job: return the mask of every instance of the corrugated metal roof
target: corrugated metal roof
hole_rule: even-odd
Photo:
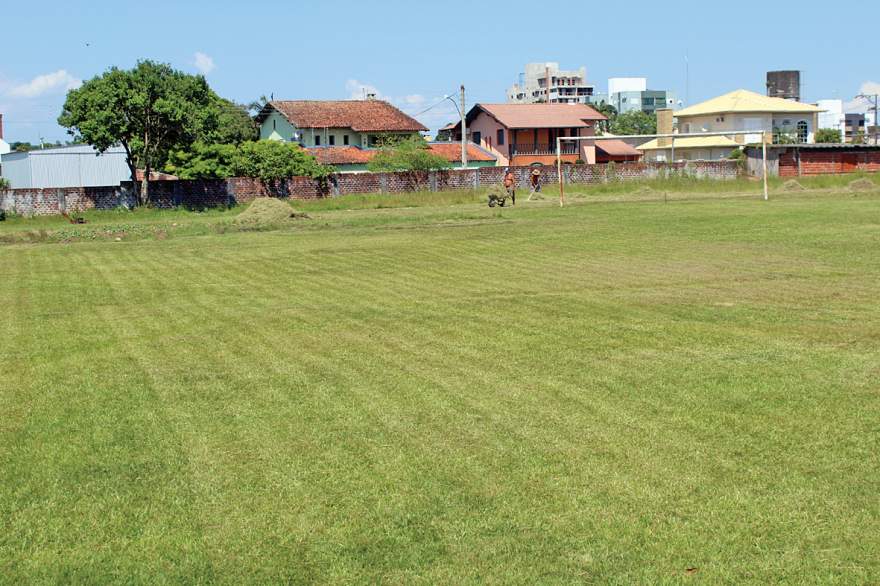
[[[114,147],[99,156],[93,147],[86,145],[73,145],[75,146],[36,150],[23,153],[11,153],[3,158],[3,176],[8,178],[13,188],[48,188],[106,186],[118,185],[122,181],[130,179],[130,171],[126,163],[125,150],[121,147]]]
[[[746,90],[740,89],[675,112],[673,116],[682,117],[728,113],[814,113],[823,111],[820,107],[784,99],[770,97]]]

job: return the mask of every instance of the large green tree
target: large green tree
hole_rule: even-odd
[[[607,131],[617,115],[617,111],[615,107],[603,100],[597,104],[591,104],[592,107],[598,112],[606,117],[607,119],[597,123],[597,127],[603,132]]]
[[[614,134],[621,135],[655,134],[657,126],[656,116],[639,110],[633,110],[616,115],[610,123],[610,132]]]
[[[252,121],[246,120],[246,110],[220,98],[209,88],[203,76],[190,75],[175,70],[168,65],[147,60],[139,62],[131,71],[114,67],[69,92],[58,122],[76,138],[92,145],[100,152],[118,144],[124,147],[133,182],[137,182],[137,169],[145,170],[138,196],[142,205],[149,202],[149,175],[152,170],[163,166],[172,150],[186,147],[201,139],[232,142],[253,138],[255,131]]]

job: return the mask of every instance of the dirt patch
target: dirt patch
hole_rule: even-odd
[[[295,212],[287,202],[276,198],[259,198],[254,200],[249,207],[235,217],[234,222],[235,224],[253,227],[270,226],[286,223],[294,218],[308,217],[307,215]]]
[[[655,190],[648,186],[641,186],[634,192],[637,194],[652,194],[656,191]]]
[[[790,179],[784,183],[782,189],[787,192],[796,192],[805,191],[806,188],[796,180]]]
[[[848,184],[848,188],[852,191],[868,191],[876,189],[877,185],[871,180],[866,178],[855,180]]]

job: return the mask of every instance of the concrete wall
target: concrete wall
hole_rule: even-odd
[[[683,160],[690,161],[716,161],[726,159],[730,154],[734,147],[693,148],[683,148],[675,147],[675,157],[677,161]],[[664,162],[669,161],[672,155],[671,147],[667,149],[657,149],[645,151],[644,158],[646,162]]]
[[[260,139],[287,141],[292,141],[295,133],[297,129],[281,114],[276,110],[272,110],[260,126]]]
[[[414,173],[358,173],[338,174],[323,182],[305,178],[294,178],[276,185],[267,185],[254,178],[232,178],[225,180],[166,181],[151,183],[150,192],[153,205],[160,208],[182,207],[201,208],[224,206],[246,203],[258,197],[275,197],[295,199],[311,199],[361,193],[393,193],[458,189],[473,189],[501,184],[506,167],[494,166],[472,169]],[[67,211],[72,213],[92,209],[113,209],[121,206],[130,207],[135,206],[134,187],[129,182],[113,187],[50,189],[12,189],[0,192],[0,209],[23,215],[52,215]],[[722,180],[736,178],[739,165],[730,161],[667,164],[633,163],[617,163],[612,168],[607,165],[565,165],[563,176],[566,183],[601,183],[610,181],[648,179],[678,174]],[[519,185],[526,188],[532,167],[513,167]],[[542,178],[545,183],[556,183],[555,167],[549,167]]]

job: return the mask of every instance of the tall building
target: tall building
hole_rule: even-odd
[[[793,70],[768,71],[766,75],[767,96],[781,98],[800,102],[801,92],[800,71]]]
[[[666,90],[650,90],[647,86],[647,79],[643,77],[627,77],[625,78],[608,78],[608,87],[607,102],[615,108],[618,113],[640,110],[649,114],[654,114],[657,109],[672,108],[676,105],[675,96],[673,92]]]
[[[561,70],[556,62],[526,64],[524,72],[520,74],[518,82],[512,85],[507,91],[507,102],[515,103],[590,103],[594,92],[594,86],[586,82],[586,68],[582,67],[577,70]]]

